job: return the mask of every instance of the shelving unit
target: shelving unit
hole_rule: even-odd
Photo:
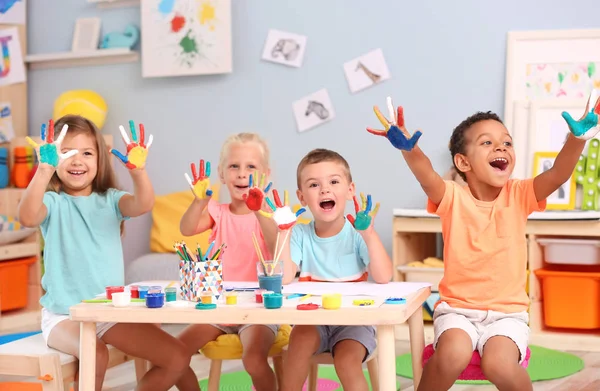
[[[111,49],[101,49],[86,51],[40,54],[26,55],[25,60],[31,70],[51,68],[83,66],[106,65],[135,62],[139,60],[139,53],[126,48],[115,48]]]
[[[530,343],[550,348],[562,350],[571,350],[600,351],[600,330],[591,331],[566,329],[562,330],[545,328],[543,317],[543,300],[540,282],[532,271],[544,267],[542,246],[536,240],[540,238],[549,237],[600,238],[600,220],[548,220],[540,218],[535,220],[531,219],[527,221],[526,232],[528,248],[529,292],[530,304]],[[404,274],[397,268],[411,262],[420,261],[428,257],[435,257],[437,250],[437,234],[441,234],[441,223],[438,217],[415,217],[399,216],[397,211],[394,211],[393,228],[393,251],[392,258],[394,269],[393,281],[404,281]],[[396,338],[408,340],[408,328],[399,325],[396,329]],[[433,343],[433,327],[430,323],[425,326],[426,343]]]
[[[140,0],[88,0],[88,3],[96,4],[97,7],[101,9],[123,8],[130,7],[140,7]]]

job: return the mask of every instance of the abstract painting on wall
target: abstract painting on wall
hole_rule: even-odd
[[[141,29],[142,73],[143,77],[159,77],[228,73],[232,72],[231,4],[231,0],[143,0],[141,4]]]
[[[592,88],[600,89],[600,62],[585,62],[580,63],[561,63],[527,64],[526,77],[526,85],[527,99],[530,100],[544,98],[587,98]]]
[[[13,27],[0,30],[0,44],[2,47],[2,54],[3,56],[0,74],[0,86],[15,84],[25,82],[26,80],[26,74],[25,67],[21,50],[21,46],[17,27]]]

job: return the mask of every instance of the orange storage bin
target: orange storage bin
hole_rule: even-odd
[[[37,259],[34,257],[15,260],[5,261],[0,261],[0,311],[5,311],[19,309],[26,307],[28,302],[29,274],[29,268]]]
[[[572,271],[566,271],[539,269],[534,271],[541,283],[543,300],[544,322],[546,326],[558,328],[591,329],[600,329],[600,272]]]

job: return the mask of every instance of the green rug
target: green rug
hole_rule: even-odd
[[[583,360],[576,356],[571,354],[541,347],[537,346],[529,346],[531,353],[529,364],[527,370],[532,381],[538,381],[555,379],[569,376],[584,369],[584,364]],[[396,375],[412,379],[413,375],[412,371],[411,354],[405,354],[396,358]],[[456,384],[491,384],[486,380],[458,380]]]
[[[219,389],[225,391],[253,391],[254,389],[249,375],[244,371],[239,371],[237,372],[225,373],[221,375]],[[333,366],[331,365],[319,365],[317,385],[317,391],[327,391],[342,390],[341,384]],[[200,380],[199,384],[202,391],[206,391],[208,384],[208,378]],[[369,389],[371,389],[369,376],[367,370],[364,370],[365,377],[369,383]],[[304,384],[303,391],[307,391],[307,383]],[[399,383],[397,383],[397,387],[399,387]]]

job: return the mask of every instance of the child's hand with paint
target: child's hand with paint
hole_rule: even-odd
[[[195,164],[191,162],[191,168],[193,179],[185,172],[185,176],[193,193],[196,198],[200,200],[208,198],[212,196],[213,192],[210,187],[210,181],[211,167],[210,162],[207,161],[205,166],[205,161],[201,158],[199,165],[199,175],[198,175]]]
[[[269,182],[267,186],[263,189],[266,179],[266,174],[262,173],[261,178],[259,184],[258,177],[258,173],[253,173],[255,174],[250,175],[249,181],[249,185],[248,194],[244,194],[243,198],[246,203],[247,207],[252,211],[257,211],[264,215],[269,215],[262,210],[263,204],[265,201],[265,194],[268,193],[272,185],[272,182]]]
[[[61,153],[61,144],[65,137],[68,129],[68,125],[64,125],[58,138],[54,141],[54,123],[51,118],[48,125],[48,129],[46,132],[46,124],[42,124],[41,133],[42,145],[38,144],[27,135],[26,139],[28,142],[36,151],[39,162],[39,169],[44,169],[49,168],[54,169],[65,160],[77,154],[79,150],[71,150],[65,153]]]
[[[139,125],[139,141],[135,129],[134,121],[130,120],[129,122],[132,139],[129,139],[123,126],[119,126],[120,131],[124,142],[126,145],[127,154],[126,156],[115,149],[111,149],[111,153],[117,157],[129,170],[142,169],[145,167],[148,151],[153,141],[153,137],[151,134],[146,144],[145,142],[145,131],[143,123]]]
[[[567,111],[562,112],[562,116],[567,123],[572,134],[579,139],[588,140],[594,137],[600,130],[600,99],[596,90],[594,88],[591,92],[587,102],[585,111],[582,117],[578,120],[573,119]]]
[[[382,114],[377,106],[374,106],[374,111],[377,117],[386,130],[379,130],[370,128],[366,128],[368,132],[376,135],[386,137],[395,148],[406,151],[411,151],[418,141],[422,134],[422,132],[417,130],[411,137],[409,132],[405,128],[403,112],[403,109],[400,105],[397,110],[397,117],[395,114],[391,98],[387,97],[387,102],[389,113],[391,120],[389,120]]]
[[[372,206],[372,202],[370,193],[365,199],[364,193],[360,193],[361,198],[362,202],[362,209],[361,209],[357,200],[356,196],[353,197],[355,209],[356,217],[349,214],[348,213],[347,218],[352,225],[359,231],[364,231],[372,226],[373,220],[377,213],[379,209],[380,205],[379,203],[376,204],[374,209],[371,210]]]
[[[273,202],[266,196],[266,202],[273,212],[263,214],[267,217],[272,217],[280,230],[286,230],[292,228],[296,223],[300,215],[307,210],[304,208],[300,208],[295,214],[289,206],[289,199],[287,190],[284,191],[284,202],[282,203],[277,190],[273,189],[273,197],[275,201],[275,206]]]

